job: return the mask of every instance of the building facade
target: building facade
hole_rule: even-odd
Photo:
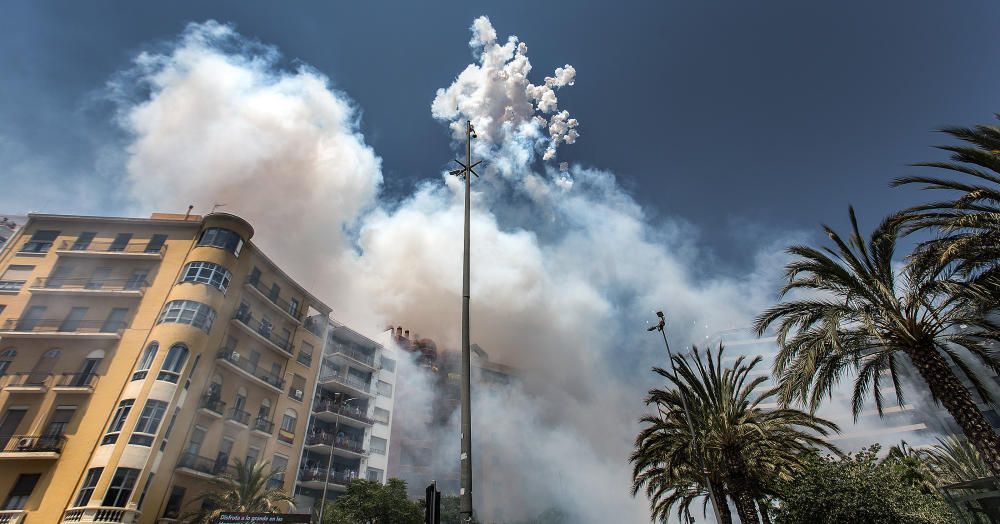
[[[22,216],[6,215],[0,215],[0,252],[2,252],[4,247],[25,221],[26,217]]]
[[[312,395],[326,349],[329,308],[296,283],[252,244],[253,227],[235,215],[215,213],[205,216],[155,214],[149,219],[90,217],[32,214],[0,255],[0,479],[0,524],[43,524],[77,522],[172,523],[187,511],[198,510],[197,499],[212,478],[232,469],[235,459],[253,462],[267,461],[281,473],[276,483],[293,493],[303,448],[310,431]]]

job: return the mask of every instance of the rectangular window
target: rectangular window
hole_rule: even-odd
[[[189,442],[186,449],[186,453],[196,456],[200,453],[201,447],[206,434],[206,429],[199,426],[195,426],[191,434]]]
[[[384,455],[386,452],[386,440],[378,437],[372,436],[370,440],[370,453],[375,454]]]
[[[96,232],[82,232],[77,238],[72,245],[70,249],[74,251],[82,251],[87,250],[96,235]]]
[[[41,475],[39,474],[20,474],[9,494],[3,509],[8,510],[20,510],[24,508],[33,490]]]
[[[133,468],[124,468],[120,467],[116,471],[108,488],[102,503],[103,506],[112,507],[125,507],[130,498],[140,471]]]
[[[99,467],[89,469],[86,476],[83,484],[74,505],[76,507],[82,507],[88,504],[100,478],[103,471],[103,467]]]
[[[280,293],[280,287],[277,283],[273,283],[269,292],[268,297],[272,302],[276,302],[278,300]]]
[[[108,251],[113,252],[121,252],[125,250],[132,237],[132,233],[118,233],[111,244],[108,249]]]
[[[112,444],[116,442],[119,434],[124,426],[125,422],[134,403],[134,399],[128,399],[120,402],[110,425],[107,433],[102,440],[102,445]]]
[[[61,406],[56,408],[47,425],[44,435],[50,437],[64,436],[66,427],[69,423],[76,411],[76,406]]]
[[[284,479],[284,473],[287,467],[288,462],[288,458],[282,455],[275,454],[271,461],[272,471],[279,472],[279,477],[277,478]]]
[[[382,369],[385,371],[392,373],[394,373],[396,366],[395,360],[388,358],[384,357],[381,359]]]
[[[282,420],[281,429],[285,431],[290,433],[294,433],[295,429],[296,422],[297,418],[289,414],[285,414]]]
[[[299,307],[299,303],[297,299],[291,298],[289,304],[288,309],[288,313],[293,317],[298,317]]]
[[[37,326],[41,322],[42,318],[46,311],[46,306],[30,306],[18,320],[16,327],[16,331],[34,331]]]
[[[250,465],[256,464],[260,454],[260,449],[252,446],[248,448],[245,462]]]
[[[155,400],[148,400],[145,405],[139,417],[128,444],[133,444],[145,446],[150,446],[153,440],[161,422],[167,406],[167,402]]]
[[[291,385],[289,391],[289,396],[294,399],[299,401],[303,400],[305,384],[305,378],[297,374],[293,374]]]
[[[367,474],[367,480],[375,482],[382,482],[383,472],[381,469],[373,468],[368,466],[366,476]]]
[[[154,234],[150,239],[146,246],[144,251],[147,253],[156,253],[160,252],[168,236],[164,234]]]
[[[182,504],[186,489],[179,486],[174,486],[168,498],[163,517],[169,519],[177,519],[180,515]]]
[[[375,407],[373,416],[375,421],[384,424],[388,424],[389,422],[390,412],[384,408]]]
[[[148,274],[148,270],[135,270],[125,284],[124,289],[127,290],[139,290],[149,285],[147,280]]]
[[[390,398],[392,397],[392,384],[378,379],[377,384],[377,395],[384,396]]]
[[[89,290],[97,290],[102,289],[105,284],[108,280],[112,271],[112,267],[98,267],[93,272],[84,287]]]
[[[47,253],[60,233],[60,231],[50,230],[39,230],[34,233],[30,240],[25,243],[20,251],[23,253]]]
[[[73,307],[59,326],[58,331],[63,332],[75,332],[80,328],[80,323],[83,319],[88,311],[88,307]]]
[[[260,279],[261,273],[260,268],[254,267],[251,272],[250,276],[248,278],[249,283],[253,285],[257,285]]]
[[[19,291],[24,284],[28,281],[30,275],[36,267],[32,265],[9,265],[0,278],[0,291]]]
[[[126,326],[125,320],[128,314],[129,310],[128,308],[113,308],[104,322],[101,328],[101,333],[111,333],[123,330]]]

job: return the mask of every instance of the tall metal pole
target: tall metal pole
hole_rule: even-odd
[[[339,423],[340,417],[339,408],[335,411],[336,419],[335,417],[334,439],[331,445],[330,454],[328,459],[324,482],[321,503],[318,518],[318,524],[322,524],[323,516],[327,497],[330,472],[332,468],[333,456],[333,448],[336,443],[336,436],[339,431]],[[357,399],[355,398],[351,398],[341,403],[341,405],[346,405],[350,402]]]
[[[466,164],[465,183],[463,281],[462,328],[461,409],[461,433],[460,512],[463,522],[471,521],[473,517],[471,434],[471,385],[470,327],[470,198],[472,169],[471,156],[471,142],[473,135],[472,121],[467,121]]]
[[[696,452],[698,459],[709,494],[709,498],[712,508],[713,515],[717,524],[723,524],[717,508],[719,502],[716,498],[716,493],[707,468],[705,463],[703,455],[700,450]],[[661,334],[666,348],[674,377],[677,377],[677,370],[673,355],[668,342],[665,332],[665,318],[662,312],[658,312],[659,324],[648,330],[657,329]],[[693,444],[696,437],[695,430],[686,397],[682,392],[679,392],[687,423]]]

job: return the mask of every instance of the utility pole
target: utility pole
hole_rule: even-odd
[[[455,160],[463,169],[449,171],[451,175],[460,177],[464,182],[464,247],[463,270],[462,340],[461,389],[461,429],[460,514],[462,522],[471,522],[473,518],[472,477],[471,432],[471,365],[469,329],[470,317],[470,209],[471,175],[480,176],[473,170],[481,161],[473,164],[471,160],[471,140],[477,136],[470,121],[467,120],[466,163]]]
[[[699,462],[709,494],[709,499],[712,506],[712,512],[717,524],[722,524],[717,507],[720,502],[716,498],[716,493],[704,460],[704,456],[700,450],[696,450]],[[647,331],[651,331],[658,330],[661,334],[665,344],[674,377],[677,377],[677,370],[673,355],[665,334],[665,317],[662,311],[657,311],[658,320],[658,324],[648,328]],[[686,421],[691,435],[693,445],[698,446],[695,442],[696,436],[692,419],[687,401],[686,395],[679,391],[679,394],[685,414]],[[724,497],[721,503],[725,503]]]

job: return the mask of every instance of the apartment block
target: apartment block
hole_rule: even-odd
[[[17,231],[27,218],[23,216],[7,215],[0,214],[0,250],[1,252],[8,241]]]
[[[295,490],[305,443],[311,442],[312,428],[333,414],[312,403],[314,393],[345,392],[365,399],[347,405],[373,410],[361,417],[352,412],[340,417],[346,435],[367,439],[354,456],[341,457],[360,474],[369,475],[379,467],[362,468],[366,447],[378,445],[380,406],[378,372],[364,360],[337,369],[316,382],[327,363],[353,358],[332,352],[329,340],[365,342],[329,321],[330,308],[297,284],[252,243],[253,227],[238,216],[217,212],[206,216],[156,214],[147,219],[31,214],[0,255],[0,475],[0,524],[41,524],[85,522],[154,524],[175,522],[184,512],[198,509],[198,499],[213,478],[231,469],[235,459],[253,462],[267,461],[281,473],[276,483],[290,493]],[[351,369],[367,371],[373,381],[370,389],[354,391]]]

